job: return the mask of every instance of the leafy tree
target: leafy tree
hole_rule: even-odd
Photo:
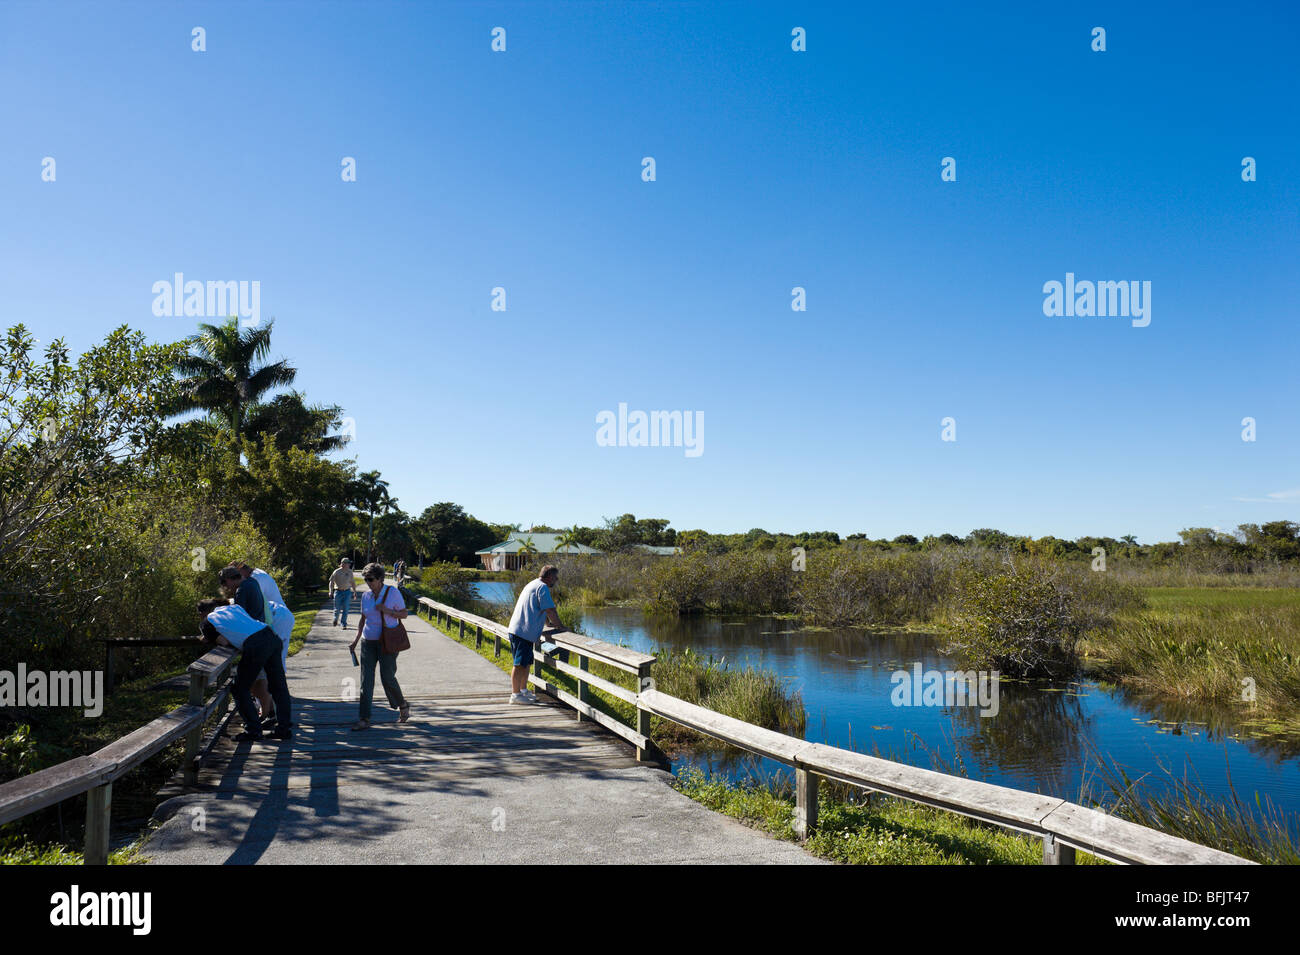
[[[375,537],[376,553],[384,556],[386,560],[394,561],[400,558],[404,559],[415,550],[412,532],[412,523],[408,515],[398,507],[377,517],[375,523]]]
[[[234,474],[229,483],[235,498],[247,511],[270,545],[277,564],[289,569],[295,583],[319,582],[323,576],[321,557],[325,540],[336,540],[349,523],[347,506],[352,485],[352,466],[328,460],[301,448],[280,449],[271,438],[264,437],[256,441],[241,442],[248,465]]]
[[[677,534],[668,526],[670,522],[665,519],[643,519],[638,521],[632,513],[626,513],[615,519],[605,519],[604,528],[597,537],[595,546],[599,549],[611,552],[627,551],[638,544],[658,546],[674,546]],[[759,531],[760,535],[767,532]]]
[[[121,578],[122,566],[107,558],[117,542],[109,516],[122,502],[167,482],[172,477],[158,451],[164,430],[163,413],[175,396],[169,369],[180,353],[179,347],[147,344],[142,334],[121,326],[74,363],[61,339],[48,345],[42,361],[33,354],[34,341],[23,324],[9,328],[0,351],[0,629],[6,636],[4,649],[14,653],[17,635],[38,642],[49,638],[65,644],[77,630],[77,621],[87,619],[96,601]]]
[[[509,538],[510,534],[504,534],[465,512],[462,506],[449,502],[441,502],[425,509],[416,521],[437,544],[433,554],[435,559],[441,561],[455,561],[467,566],[476,562],[475,552]]]
[[[993,549],[1005,548],[1014,542],[1012,536],[995,529],[983,528],[971,531],[966,541],[972,545]]]
[[[302,394],[295,391],[277,396],[270,401],[252,406],[247,411],[244,427],[246,433],[253,437],[264,435],[272,437],[280,448],[296,447],[322,454],[341,449],[349,442],[348,436],[329,433],[340,426],[342,409],[337,406],[306,405]]]

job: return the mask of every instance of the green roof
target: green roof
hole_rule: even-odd
[[[517,554],[522,552],[522,541],[531,540],[538,554],[565,553],[598,554],[599,550],[580,544],[574,544],[562,548],[559,543],[564,535],[553,533],[540,533],[520,532],[517,536],[482,550],[476,551],[476,555],[495,554]]]

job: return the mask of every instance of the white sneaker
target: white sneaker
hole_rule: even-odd
[[[520,692],[522,695],[526,696],[529,702],[537,703],[537,697],[530,689],[526,689]]]
[[[523,693],[511,693],[509,700],[509,704],[517,704],[526,705],[535,702]]]

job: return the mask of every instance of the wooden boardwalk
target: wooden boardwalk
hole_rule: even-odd
[[[669,787],[667,773],[636,762],[630,745],[557,704],[510,705],[508,674],[413,616],[406,618],[413,649],[401,655],[397,676],[413,708],[410,723],[400,725],[386,703],[376,674],[375,724],[369,731],[351,732],[358,705],[344,697],[360,681],[346,648],[355,630],[330,627],[332,611],[320,611],[303,649],[289,660],[289,683],[294,702],[295,739],[288,744],[220,742],[199,778],[199,789],[170,797],[158,810],[165,820],[145,845],[144,856],[157,863],[508,863],[531,862],[654,863],[745,862],[816,863],[797,845],[777,841],[706,809]]]

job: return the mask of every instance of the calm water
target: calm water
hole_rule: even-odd
[[[956,669],[937,636],[852,630],[814,631],[797,629],[791,622],[763,617],[659,617],[631,608],[609,607],[584,611],[580,626],[589,635],[642,650],[687,647],[738,668],[753,667],[774,672],[801,693],[809,717],[805,738],[895,758],[926,768],[963,767],[969,777],[1076,800],[1087,786],[1099,796],[1107,791],[1095,772],[1100,753],[1158,789],[1167,778],[1161,767],[1196,780],[1208,793],[1227,798],[1229,777],[1242,800],[1252,802],[1256,791],[1289,813],[1300,813],[1300,739],[1251,739],[1236,714],[1140,700],[1120,690],[1085,681],[1052,685],[1001,682],[998,715],[982,719],[975,707],[897,707],[891,703],[891,674],[919,663],[926,669]],[[702,755],[683,761],[735,777],[785,772],[783,767],[754,759]],[[508,584],[479,584],[484,599],[510,600]]]

